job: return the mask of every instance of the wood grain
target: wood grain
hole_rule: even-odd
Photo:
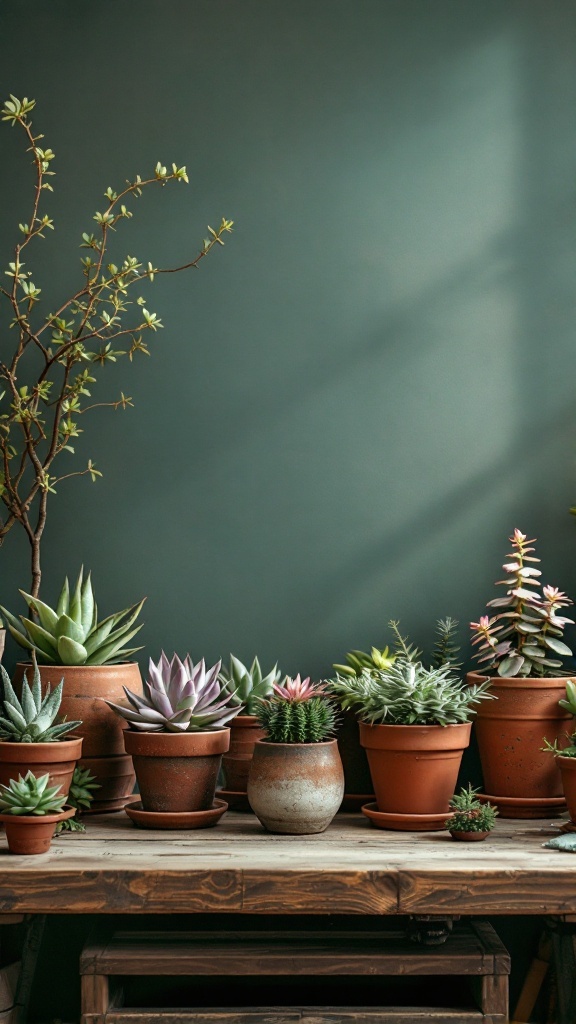
[[[208,1011],[194,1011],[183,1009],[162,1010],[122,1009],[109,1011],[105,1018],[105,1024],[499,1024],[505,1024],[505,1017],[485,1016],[480,1011],[434,1008],[404,1007],[378,1010],[360,1008],[355,1009],[324,1009],[314,1008],[299,1010],[279,1008],[246,1010],[216,1009]],[[97,1019],[93,1020],[82,1018],[82,1024],[104,1024]]]

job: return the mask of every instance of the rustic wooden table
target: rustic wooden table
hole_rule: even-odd
[[[215,828],[195,831],[156,831],[136,829],[122,813],[87,819],[87,833],[56,838],[49,853],[34,858],[9,855],[4,838],[0,839],[0,912],[96,914],[105,913],[223,913],[268,914],[444,915],[576,915],[576,856],[541,848],[548,837],[557,834],[562,821],[499,821],[492,837],[480,844],[455,843],[447,833],[400,833],[373,829],[362,815],[339,815],[325,833],[308,837],[279,836],[266,833],[252,814],[228,814]]]

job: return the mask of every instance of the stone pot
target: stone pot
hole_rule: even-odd
[[[0,813],[0,821],[4,824],[10,853],[22,855],[37,855],[45,853],[50,849],[51,843],[57,823],[70,818],[76,813],[76,808],[69,807],[58,813],[38,816],[34,815],[14,815],[6,813]]]
[[[360,741],[366,749],[379,812],[421,815],[449,814],[449,802],[455,790],[463,752],[470,742],[471,723],[442,726],[400,725],[370,725],[360,721]]]
[[[209,810],[213,805],[217,780],[223,754],[229,749],[230,737],[229,727],[218,730],[176,733],[164,732],[146,732],[127,729],[124,734],[126,753],[132,755],[143,811],[176,812]]]
[[[134,784],[136,779],[132,759],[128,754],[117,756],[98,758],[82,758],[79,763],[79,767],[89,770],[96,780],[100,788],[94,791],[94,797],[89,810],[82,809],[82,815],[110,812],[122,809],[133,799]]]
[[[567,802],[570,818],[573,824],[576,824],[576,757],[557,756],[556,760],[560,770],[564,793]]]
[[[264,738],[266,734],[259,724],[255,715],[238,715],[230,722],[230,747],[228,752],[224,754],[222,760],[226,790],[236,793],[245,793],[247,788],[248,775],[256,741]]]
[[[344,792],[344,774],[336,740],[317,743],[274,743],[260,739],[255,745],[248,781],[248,798],[252,809],[266,829],[270,832],[299,835],[319,833],[327,828],[340,806]]]
[[[29,770],[38,778],[48,773],[50,786],[59,786],[63,794],[68,795],[76,763],[81,755],[83,741],[81,737],[74,737],[47,743],[20,743],[0,740],[0,784],[7,786],[11,780],[17,780],[19,775],[24,777]]]

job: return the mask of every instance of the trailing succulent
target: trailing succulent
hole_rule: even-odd
[[[74,591],[71,595],[67,577],[55,609],[38,599],[20,590],[32,613],[38,615],[38,622],[24,616],[17,618],[4,608],[0,608],[6,618],[11,635],[23,647],[33,652],[40,663],[67,666],[113,664],[127,659],[141,647],[130,648],[126,646],[143,625],[132,628],[142,608],[144,601],[98,622],[98,614],[89,573],[85,580],[81,569]]]
[[[36,778],[32,772],[28,771],[25,777],[19,776],[18,780],[11,780],[8,786],[0,785],[0,812],[20,816],[28,815],[33,816],[41,816],[60,813],[66,802],[66,795],[62,794],[60,786],[48,787],[49,774]]]
[[[478,647],[476,654],[482,672],[495,672],[502,677],[534,677],[555,676],[562,667],[562,661],[553,656],[570,657],[572,652],[562,639],[565,626],[574,622],[559,612],[573,603],[563,592],[552,586],[541,586],[540,578],[542,574],[534,565],[541,560],[533,556],[533,540],[528,538],[516,528],[511,538],[512,551],[503,567],[506,576],[496,584],[507,587],[506,596],[492,599],[486,607],[498,609],[496,616],[481,616],[479,621],[470,624],[473,635],[472,644]]]
[[[273,697],[266,699],[258,698],[257,715],[260,724],[265,731],[267,741],[275,743],[319,743],[333,737],[338,724],[336,708],[332,701],[310,682],[309,678],[302,681],[299,674],[295,679],[286,678],[282,686],[275,685]]]
[[[219,676],[221,661],[207,670],[203,660],[195,665],[189,655],[182,661],[175,653],[171,662],[163,651],[157,665],[150,658],[148,678],[143,683],[143,692],[140,696],[123,687],[130,706],[125,707],[106,701],[109,706],[128,722],[131,729],[148,732],[182,732],[221,729],[240,712],[241,706],[234,703],[231,695],[224,691]]]
[[[55,835],[68,831],[84,833],[86,829],[85,825],[78,819],[82,812],[90,809],[94,796],[94,791],[101,788],[88,768],[84,769],[77,765],[74,772],[67,803],[76,809],[76,814],[72,817],[58,823],[55,830]]]
[[[489,803],[483,803],[475,796],[478,791],[469,784],[468,788],[464,788],[449,801],[453,813],[446,823],[446,830],[461,832],[490,832],[494,827],[499,810]]]
[[[371,724],[429,725],[446,725],[468,722],[474,711],[473,705],[492,696],[488,693],[489,679],[471,687],[464,687],[454,672],[450,659],[438,667],[426,667],[421,660],[422,652],[399,633],[399,623],[392,621],[390,625],[396,638],[394,663],[386,670],[365,670],[356,678],[338,676],[327,684],[327,689],[339,702],[343,710],[355,709],[362,721]],[[454,620],[445,620],[451,622],[451,631],[455,628]]]
[[[239,659],[231,654],[229,669],[222,668],[219,675],[220,680],[223,685],[223,693],[229,694],[232,702],[232,706],[242,706],[246,714],[251,715],[255,714],[257,703],[257,698],[266,697],[273,693],[273,684],[280,680],[281,674],[276,665],[264,676],[257,656],[250,667],[245,666]]]
[[[5,669],[0,665],[3,692],[0,704],[0,740],[27,743],[44,743],[62,740],[66,735],[82,723],[75,721],[56,723],[62,697],[63,679],[52,692],[48,683],[45,694],[42,698],[40,674],[37,665],[34,669],[32,685],[30,687],[25,674],[22,685],[22,696],[18,698]]]

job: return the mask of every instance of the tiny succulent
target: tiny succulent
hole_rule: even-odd
[[[144,601],[110,616],[99,622],[89,573],[85,580],[81,569],[74,591],[71,595],[67,577],[55,609],[27,593],[20,591],[33,614],[37,615],[38,622],[24,616],[17,618],[4,608],[0,608],[6,618],[11,635],[23,647],[33,652],[40,663],[68,666],[113,664],[127,659],[141,647],[129,648],[127,644],[143,626],[132,628],[142,608]]]
[[[302,680],[299,675],[294,679],[286,678],[283,686],[275,685],[275,693],[270,699],[258,699],[257,714],[260,724],[265,731],[267,741],[279,743],[318,743],[332,738],[336,730],[338,723],[336,708],[332,701],[310,682],[309,678]]]
[[[364,652],[360,650],[352,650],[346,654],[346,664],[334,664],[333,667],[339,676],[349,676],[353,677],[361,675],[364,670],[384,670],[388,668],[393,664],[395,657],[390,651],[388,645],[382,650],[372,646],[370,653]]]
[[[63,679],[52,692],[48,683],[45,694],[42,698],[40,674],[38,667],[34,667],[31,687],[25,674],[22,684],[22,696],[18,698],[5,669],[0,665],[3,692],[0,704],[0,740],[13,742],[36,743],[54,742],[62,739],[75,728],[82,724],[80,721],[69,721],[56,722],[62,698]]]
[[[25,777],[19,776],[18,781],[11,780],[8,786],[0,785],[0,811],[13,815],[27,815],[38,816],[61,813],[66,801],[66,795],[62,794],[60,786],[48,787],[49,774],[36,778],[32,772],[28,771]]]
[[[490,802],[483,803],[476,796],[478,790],[470,786],[464,788],[449,801],[453,813],[446,823],[446,827],[449,831],[458,832],[490,832],[494,827],[498,811]]]
[[[563,592],[552,586],[540,586],[541,571],[534,566],[541,560],[533,556],[535,539],[529,539],[516,528],[511,538],[512,551],[503,567],[506,576],[496,584],[506,587],[506,596],[492,599],[486,607],[498,609],[498,613],[492,617],[486,615],[470,624],[473,635],[472,644],[478,647],[476,655],[483,672],[495,672],[502,677],[532,677],[555,676],[562,667],[562,661],[553,656],[570,657],[572,652],[562,639],[565,626],[574,621],[558,613],[573,603]]]
[[[125,719],[133,730],[151,732],[179,732],[221,729],[240,712],[241,706],[233,702],[234,695],[224,691],[219,677],[221,661],[207,670],[203,660],[195,665],[188,654],[183,661],[175,654],[170,661],[163,651],[157,665],[150,658],[148,679],[143,682],[142,697],[123,687],[130,706],[125,707],[106,701],[109,706]]]
[[[94,796],[94,791],[100,788],[90,770],[77,765],[74,772],[67,803],[72,807],[76,808],[76,814],[72,817],[58,823],[55,831],[55,835],[65,832],[79,832],[84,833],[86,829],[84,824],[78,819],[82,812],[90,809]]]
[[[239,659],[231,654],[229,668],[220,670],[220,680],[223,684],[223,692],[230,694],[234,706],[242,705],[246,714],[251,715],[255,713],[257,698],[270,696],[273,691],[273,684],[280,680],[281,674],[276,665],[264,676],[259,661],[256,656],[250,667],[245,666]]]

